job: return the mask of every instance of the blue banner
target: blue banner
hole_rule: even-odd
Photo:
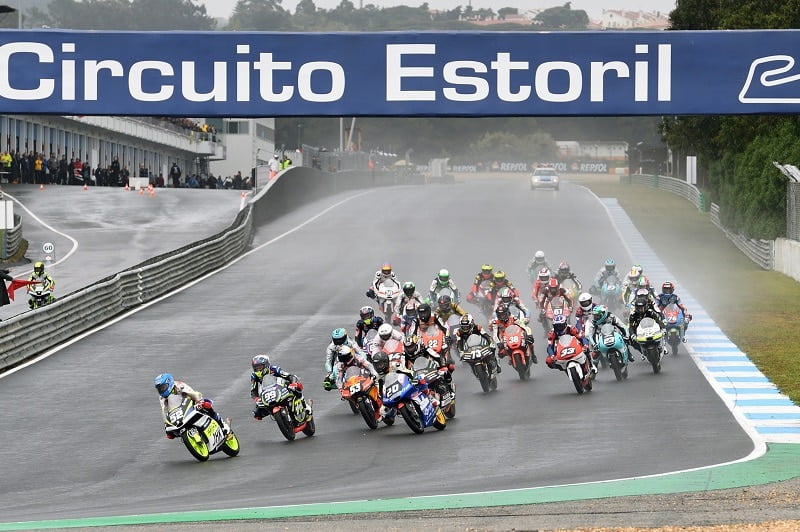
[[[800,70],[792,53],[799,53],[800,31],[650,32],[570,32],[324,33],[166,32],[123,32],[23,31],[0,31],[0,113],[11,114],[240,116],[448,116],[651,115],[797,113],[800,108]]]

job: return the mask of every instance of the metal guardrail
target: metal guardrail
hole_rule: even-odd
[[[22,224],[22,216],[14,214],[14,227],[10,229],[0,230],[2,241],[2,246],[0,246],[0,259],[5,260],[15,255],[19,249],[20,246],[23,239]]]
[[[253,206],[248,204],[237,216],[233,223],[225,230],[211,237],[154,258],[102,280],[83,289],[71,293],[42,308],[15,316],[3,322],[0,338],[0,369],[7,369],[57,344],[65,341],[124,311],[148,302],[196,278],[199,272],[212,270],[225,264],[242,253],[251,242],[253,230]]]
[[[725,234],[728,239],[747,256],[760,267],[766,270],[774,270],[774,250],[775,242],[771,240],[755,239],[749,239],[740,234],[735,234],[723,226],[720,221],[719,212],[719,207],[716,203],[711,203],[710,210],[710,218],[712,223]]]
[[[685,198],[695,205],[700,211],[707,211],[707,202],[706,195],[695,186],[690,184],[683,180],[664,176],[654,175],[645,175],[635,174],[630,176],[630,183],[637,184],[647,185],[667,191]],[[626,180],[625,175],[620,179]]]

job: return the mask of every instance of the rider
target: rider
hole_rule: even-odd
[[[190,398],[194,403],[196,409],[209,415],[219,423],[226,435],[230,433],[229,420],[223,421],[219,415],[213,408],[213,400],[203,397],[202,393],[193,389],[187,384],[181,381],[175,380],[172,374],[168,373],[164,373],[155,377],[154,382],[154,386],[159,394],[163,420],[165,424],[166,438],[173,439],[176,434],[169,427],[167,423],[167,402],[170,395],[179,395]]]
[[[384,324],[384,319],[379,316],[375,316],[374,309],[370,306],[365,306],[360,309],[360,319],[356,322],[355,329],[356,329],[355,340],[358,346],[362,348],[364,347],[364,340],[367,332],[372,329],[377,330],[380,326]]]
[[[399,331],[393,328],[390,324],[384,323],[378,330],[378,334],[373,339],[372,343],[367,347],[367,351],[373,356],[381,352],[385,343],[390,339],[394,339],[400,342],[402,342],[404,338],[403,334]]]
[[[544,267],[539,270],[539,271],[533,286],[532,293],[532,298],[535,303],[538,307],[539,301],[549,282],[551,278],[551,272],[548,268]]]
[[[423,303],[421,296],[416,289],[415,283],[408,281],[402,284],[403,294],[398,305],[398,309],[405,309],[409,303],[415,303],[415,307]]]
[[[331,342],[328,346],[326,352],[325,367],[327,374],[323,382],[323,388],[327,390],[332,389],[336,376],[336,355],[345,348],[350,348],[356,353],[357,357],[364,360],[368,360],[367,354],[364,351],[358,344],[348,337],[346,329],[342,328],[335,328],[331,334]]]
[[[562,315],[556,315],[553,320],[553,328],[548,332],[547,337],[548,341],[546,363],[549,368],[567,371],[555,363],[556,347],[559,338],[564,335],[570,335],[578,338],[581,343],[584,347],[584,352],[587,356],[591,372],[597,374],[597,369],[591,356],[589,356],[589,343],[585,337],[583,337],[576,327],[567,324],[566,316]]]
[[[430,304],[424,303],[417,308],[420,329],[424,331],[430,326],[437,326],[447,337],[448,329],[445,323],[437,316],[432,314]]]
[[[567,279],[571,279],[575,283],[576,287],[576,292],[580,292],[582,289],[582,285],[576,276],[574,272],[572,272],[570,266],[566,261],[562,261],[559,265],[555,277],[559,283],[559,284],[563,284]]]
[[[675,303],[681,310],[684,314],[684,325],[681,337],[682,342],[686,342],[684,334],[692,317],[688,312],[685,306],[681,302],[680,297],[674,293],[674,284],[670,281],[666,281],[662,284],[661,293],[656,296],[656,305],[663,315],[664,308],[671,303]]]
[[[287,388],[291,390],[297,398],[301,399],[307,415],[311,417],[312,413],[310,405],[305,399],[302,394],[303,386],[298,377],[285,371],[278,366],[271,365],[268,354],[258,354],[251,359],[252,372],[250,378],[251,386],[250,395],[254,402],[258,403],[260,391],[264,376],[271,375],[288,381]],[[256,420],[260,420],[264,417],[268,416],[269,412],[263,406],[257,406],[253,412],[253,416]]]
[[[607,278],[612,275],[618,275],[616,268],[616,263],[613,258],[609,258],[605,261],[604,265],[597,274],[594,281],[594,284],[590,287],[589,292],[596,294],[600,293],[603,285]]]
[[[481,271],[476,275],[469,294],[466,295],[467,302],[474,303],[479,288],[482,283],[488,281],[491,283],[493,276],[493,267],[489,264],[483,264],[481,267]],[[487,292],[486,296],[488,297],[489,293]]]
[[[568,297],[567,292],[564,288],[560,286],[555,278],[551,278],[546,289],[542,293],[538,304],[540,311],[539,321],[541,321],[541,317],[544,315],[546,304],[554,298],[559,296],[564,299],[569,307],[572,307],[572,300]]]
[[[520,313],[526,320],[530,320],[530,312],[527,308],[521,301],[517,293],[515,293],[510,287],[505,287],[500,289],[495,304],[494,310],[495,312],[500,305],[506,305],[510,311],[512,306],[516,306]]]
[[[506,276],[504,271],[500,270],[493,273],[493,278],[490,290],[492,301],[496,301],[498,292],[504,288],[510,288],[516,297],[518,297],[518,292],[513,285],[513,284]]]
[[[390,280],[399,285],[396,274],[393,271],[390,263],[387,262],[382,265],[380,269],[375,272],[375,276],[371,286],[366,293],[367,297],[374,299],[379,288],[379,285],[389,280]]]
[[[531,281],[533,281],[535,276],[540,272],[542,268],[547,268],[548,270],[552,270],[546,260],[544,252],[540,250],[537,250],[532,258],[529,262],[527,269],[528,274]]]
[[[466,341],[469,335],[476,334],[481,336],[490,343],[488,344],[495,349],[493,360],[498,374],[502,371],[496,357],[496,349],[494,341],[491,335],[482,329],[482,327],[475,322],[471,315],[465,313],[461,318],[459,326],[454,333],[457,347],[460,352],[464,351]]]
[[[578,305],[575,312],[576,326],[579,321],[582,325],[581,328],[585,329],[586,322],[591,319],[591,312],[595,305],[591,294],[587,292],[582,292],[578,298]]]
[[[461,316],[467,315],[461,306],[455,303],[454,303],[449,295],[444,294],[439,297],[437,307],[434,312],[435,316],[444,324],[446,324],[451,316],[455,314]]]
[[[662,314],[653,307],[649,292],[643,288],[636,291],[633,309],[629,317],[628,329],[630,332],[631,339],[630,343],[634,347],[641,353],[641,348],[635,338],[636,332],[639,325],[642,320],[647,317],[652,318],[662,329],[666,329]],[[665,354],[667,351],[666,344],[663,347]]]
[[[624,340],[631,346],[630,338],[627,331],[622,321],[617,316],[610,312],[606,305],[595,305],[591,312],[591,319],[587,319],[584,326],[584,336],[593,348],[596,346],[595,336],[603,324],[609,323],[618,329]],[[628,355],[629,362],[634,362],[633,356],[629,348]]]
[[[28,280],[37,284],[42,284],[45,290],[50,292],[48,299],[48,303],[54,301],[53,292],[55,287],[55,283],[52,277],[45,270],[44,262],[38,261],[34,264],[34,268]],[[31,294],[35,285],[29,284],[27,287],[27,293]],[[34,303],[32,297],[28,300],[29,308],[33,309]]]
[[[336,375],[335,384],[337,389],[341,389],[344,383],[344,376],[348,367],[359,367],[369,372],[375,380],[378,380],[378,374],[372,364],[366,360],[354,355],[354,350],[349,346],[344,346],[338,352],[336,356],[337,361],[335,371]],[[326,387],[325,389],[329,391],[331,388]]]
[[[414,301],[409,302],[405,305],[401,319],[400,329],[403,334],[407,335],[414,334],[414,335],[418,333],[420,325],[418,314],[418,307],[420,306],[415,299]]]
[[[532,359],[533,363],[538,363],[537,357],[533,351],[534,339],[529,328],[526,324],[526,320],[517,320],[509,311],[509,307],[505,304],[501,304],[495,311],[496,317],[489,322],[489,329],[493,335],[494,340],[498,346],[498,354],[501,359],[505,356],[505,347],[502,341],[502,334],[508,326],[516,324],[523,328],[526,334],[526,341],[531,347]]]
[[[429,299],[431,302],[436,301],[437,295],[442,289],[450,289],[453,295],[452,299],[458,304],[460,300],[459,290],[452,279],[448,270],[442,268],[434,278],[429,289]]]

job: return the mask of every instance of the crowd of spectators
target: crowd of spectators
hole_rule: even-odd
[[[216,128],[206,123],[200,123],[190,118],[180,117],[159,117],[159,119],[197,135],[198,139],[202,141],[206,141],[210,140],[216,142],[216,138],[217,132]]]

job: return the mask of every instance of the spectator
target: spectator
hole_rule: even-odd
[[[58,172],[58,167],[59,165],[54,153],[51,153],[50,157],[47,162],[47,182],[51,184],[58,182],[57,176]]]
[[[83,184],[83,164],[80,159],[81,158],[76,158],[72,165],[73,170],[72,174],[73,184]]]
[[[182,173],[180,168],[177,163],[178,162],[173,162],[173,163],[170,169],[169,176],[172,182],[173,188],[180,188],[181,185],[180,180]]]
[[[120,186],[120,172],[121,170],[119,161],[118,156],[114,156],[114,158],[110,166],[108,179],[110,185],[116,186]]]
[[[280,169],[283,170],[288,169],[291,165],[292,164],[292,160],[285,154],[284,153],[282,160],[281,158]]]
[[[226,176],[226,177],[223,183],[223,187],[227,190],[233,188],[233,181],[231,177],[232,176]]]
[[[11,270],[5,269],[0,269],[0,306],[2,306],[10,304],[10,297],[6,286],[5,281],[11,282],[15,281],[13,277],[9,275]],[[12,289],[13,291],[13,284]]]
[[[34,180],[35,184],[44,184],[44,162],[40,154],[37,153],[34,158],[33,164]]]
[[[234,177],[232,181],[233,187],[233,189],[238,190],[242,189],[243,185],[243,180],[242,176],[241,171],[238,171],[236,175]]]
[[[119,186],[129,186],[129,181],[130,173],[127,167],[127,165],[123,165],[120,171]]]
[[[68,176],[70,171],[69,166],[66,159],[66,155],[63,155],[59,162],[57,175],[56,180],[57,184],[66,185],[68,181]]]
[[[147,168],[145,167],[144,163],[140,163],[138,177],[149,177],[149,172]]]
[[[0,156],[0,171],[2,174],[0,178],[4,177],[9,184],[12,181],[11,176],[11,169],[13,158],[9,152],[3,152]],[[2,182],[1,178],[0,182]]]

